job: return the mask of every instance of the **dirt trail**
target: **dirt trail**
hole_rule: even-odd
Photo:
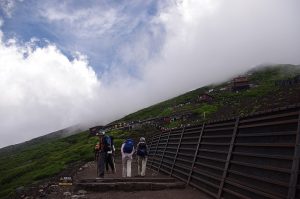
[[[154,191],[131,191],[127,192],[121,191],[95,192],[93,192],[82,190],[74,191],[74,184],[73,186],[65,187],[59,191],[53,192],[45,197],[43,198],[49,198],[53,199],[62,198],[77,198],[100,199],[118,199],[122,198],[125,199],[129,198],[134,199],[153,199],[151,198],[160,199],[198,199],[202,199],[210,198],[201,192],[193,188],[187,186],[185,189],[170,189]],[[95,162],[88,162],[82,167],[78,170],[76,174],[73,178],[73,182],[77,182],[82,179],[87,179],[96,178],[96,166]],[[117,158],[116,163],[117,172],[114,174],[111,172],[106,172],[104,178],[120,178],[122,175],[122,167],[121,160]],[[146,177],[152,177],[156,178],[169,177],[167,176],[148,169],[146,172]],[[134,178],[137,174],[137,162],[133,160],[132,165],[132,175]]]

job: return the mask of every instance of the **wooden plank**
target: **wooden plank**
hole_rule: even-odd
[[[206,177],[211,178],[218,181],[221,181],[221,176],[216,175],[205,171],[198,169],[196,169],[192,172],[195,173],[206,176]],[[196,177],[197,176],[193,176],[192,174],[191,179],[192,179]]]
[[[234,128],[232,127],[226,127],[222,128],[218,128],[212,129],[214,128],[210,129],[206,129],[206,132],[211,132],[222,131],[231,130]]]
[[[231,135],[207,135],[203,136],[203,138],[230,138],[233,136]]]
[[[223,168],[218,167],[203,163],[197,162],[195,162],[195,165],[198,165],[210,168],[211,169],[220,170],[218,171],[223,171]]]
[[[234,155],[245,156],[252,157],[265,158],[272,159],[287,160],[293,160],[293,157],[291,156],[274,155],[260,154],[247,153],[239,152],[233,152]]]
[[[242,146],[255,147],[288,147],[290,148],[295,146],[295,144],[291,143],[237,143],[234,145],[238,146]]]
[[[239,121],[239,116],[236,120],[231,141],[230,144],[230,145],[225,166],[223,173],[222,178],[219,189],[218,194],[218,198],[220,199],[221,197],[224,185],[225,179],[227,175],[228,170],[231,158],[234,145],[236,137],[238,131]]]
[[[275,136],[291,136],[296,135],[296,132],[294,131],[284,131],[286,132],[282,131],[284,132],[278,132],[262,133],[251,133],[243,134],[239,134],[238,137],[266,137],[270,136],[268,137]]]
[[[213,187],[217,189],[219,188],[219,185],[217,185],[209,181],[202,179],[198,177],[195,177],[194,175],[193,179],[195,179],[208,185]]]
[[[229,143],[224,143],[210,142],[203,142],[200,144],[205,145],[219,146],[226,146],[231,144]]]
[[[223,154],[227,154],[227,152],[225,151],[212,150],[206,149],[199,149],[199,151],[207,152],[216,153]]]
[[[206,128],[220,127],[221,125],[221,127],[224,126],[231,126],[235,124],[235,120],[234,120],[230,122],[222,122],[211,124],[206,124]]]
[[[253,198],[247,197],[241,194],[226,188],[223,188],[223,191],[231,194],[238,197],[238,198],[243,199],[251,199]]]
[[[215,193],[208,191],[208,190],[201,187],[196,183],[190,182],[190,186],[191,185],[196,188],[200,190],[201,191],[202,191],[207,194],[213,197],[213,198],[217,198],[217,195]]]
[[[255,168],[268,170],[280,172],[284,173],[288,173],[289,175],[290,171],[289,169],[277,168],[278,167],[265,166],[253,164],[247,163],[236,161],[231,161],[232,165],[233,164],[244,166],[251,167]]]
[[[261,117],[257,117],[249,119],[244,119],[240,121],[240,124],[252,122],[259,122],[263,120],[267,120],[271,119],[272,120],[277,118],[281,118],[295,115],[298,115],[298,111],[293,111],[295,112],[291,112],[279,114],[274,114],[267,116]]]
[[[291,171],[291,175],[289,184],[288,199],[293,199],[295,198],[297,181],[298,179],[299,166],[300,148],[300,110],[298,113],[298,122],[297,133],[295,142],[295,146],[293,162]]]
[[[237,182],[237,181],[230,179],[226,179],[226,183],[227,183],[242,189],[256,194],[262,196],[273,199],[280,199],[285,198],[282,195],[278,196],[279,195],[275,195],[261,191],[256,188],[249,187]]]
[[[244,125],[239,126],[239,128],[251,128],[255,127],[268,126],[278,125],[285,124],[297,123],[298,121],[298,119],[288,119],[290,120],[279,121],[271,122],[267,122],[255,124]]]
[[[211,160],[224,163],[225,161],[226,163],[226,160],[215,158],[204,156],[202,156],[198,155],[197,158],[205,159],[210,160]]]
[[[270,183],[276,185],[282,186],[285,187],[289,187],[289,184],[288,183],[284,183],[284,182],[271,179],[268,178],[255,176],[247,174],[232,170],[227,171],[230,173],[231,173],[241,176],[246,177],[252,179],[258,180],[264,182]]]

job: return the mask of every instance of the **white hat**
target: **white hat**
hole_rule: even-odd
[[[105,131],[103,130],[99,130],[99,133],[96,134],[100,135],[105,135]]]
[[[145,142],[146,141],[144,137],[141,137],[140,140],[140,142]]]

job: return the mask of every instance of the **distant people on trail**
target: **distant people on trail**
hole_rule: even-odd
[[[121,148],[122,160],[122,177],[131,177],[131,166],[133,155],[134,151],[135,153],[134,145],[134,141],[132,139],[128,139],[122,144]]]
[[[99,136],[99,142],[96,144],[95,149],[95,154],[97,154],[96,161],[97,159],[97,176],[101,178],[105,177],[104,176],[105,167],[107,155],[107,152],[111,150],[111,141],[109,136],[105,135],[105,131],[101,130],[100,130],[98,134],[95,134]]]
[[[146,139],[143,137],[141,137],[139,143],[138,142],[136,151],[137,153],[138,169],[138,176],[140,176],[144,177],[146,173],[146,167],[148,156],[148,148],[146,144]]]
[[[109,166],[110,168],[112,172],[112,173],[116,173],[116,169],[114,159],[115,152],[115,148],[113,140],[113,137],[111,136],[109,136],[111,141],[111,150],[107,151],[106,164],[106,169],[107,173],[109,170]]]

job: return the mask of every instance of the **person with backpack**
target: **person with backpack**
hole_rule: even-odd
[[[141,137],[139,143],[137,145],[137,149],[138,165],[138,176],[140,176],[144,177],[146,173],[146,167],[148,156],[148,148],[146,144],[146,141],[144,137]]]
[[[107,156],[107,151],[111,150],[111,142],[109,136],[105,135],[105,131],[102,130],[101,129],[97,135],[99,136],[99,141],[95,147],[95,151],[99,152],[98,153],[97,164],[97,173],[98,177],[103,178],[104,178],[105,165]]]
[[[113,140],[113,137],[111,136],[109,136],[111,143],[111,150],[107,151],[106,164],[106,169],[107,173],[109,170],[109,166],[111,169],[112,173],[116,173],[116,169],[114,160],[115,148]]]
[[[134,149],[134,141],[132,139],[128,139],[122,144],[121,148],[122,160],[122,177],[131,177],[131,169],[132,157],[135,150]]]

